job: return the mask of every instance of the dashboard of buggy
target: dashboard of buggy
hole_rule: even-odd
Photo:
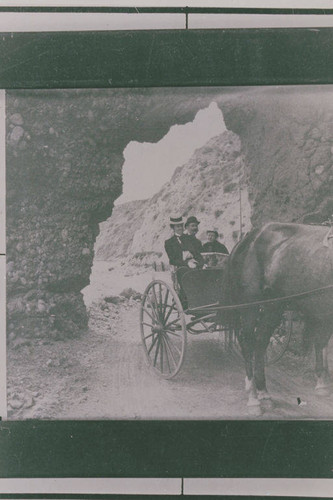
[[[206,269],[223,268],[225,265],[226,261],[229,256],[230,255],[222,253],[214,252],[204,252],[206,253],[201,253],[202,256],[204,261],[204,265]]]

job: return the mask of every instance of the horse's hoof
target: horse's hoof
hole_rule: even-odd
[[[331,391],[329,387],[319,387],[315,389],[317,395],[321,397],[329,397],[331,395]]]
[[[259,402],[264,410],[271,410],[274,408],[274,404],[269,393],[268,394],[267,390],[259,390],[257,393]]]
[[[254,416],[261,416],[263,413],[261,408],[260,403],[258,404],[252,404],[247,406],[249,415]]]

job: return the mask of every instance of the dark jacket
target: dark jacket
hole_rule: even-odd
[[[204,244],[202,248],[202,252],[216,252],[220,253],[229,254],[229,253],[227,249],[224,245],[217,241],[213,241],[215,242],[208,242]]]
[[[182,251],[189,251],[193,255],[194,259],[198,261],[199,265],[202,266],[203,260],[198,249],[191,239],[191,237],[187,235],[183,235],[180,237],[181,243],[180,245],[177,238],[175,235],[169,239],[165,241],[165,249],[169,259],[170,264],[178,267],[187,266],[187,263],[183,259]]]
[[[191,246],[198,256],[203,250],[201,241],[198,239],[193,235],[183,234],[184,241],[187,241],[189,246]]]

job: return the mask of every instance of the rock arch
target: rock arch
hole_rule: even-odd
[[[131,140],[155,142],[161,139],[172,125],[192,121],[197,111],[216,101],[222,110],[227,128],[240,136],[246,160],[247,178],[253,206],[253,221],[255,225],[267,220],[294,220],[309,212],[318,212],[323,217],[331,210],[333,137],[332,90],[315,88],[305,90],[264,88],[226,90],[213,88],[203,91],[194,88],[164,89],[131,89],[39,91],[11,91],[7,93],[6,107],[7,123],[7,330],[11,338],[17,335],[35,335],[68,336],[80,333],[87,325],[87,316],[80,290],[89,283],[95,241],[99,223],[111,215],[114,200],[122,193],[121,172],[124,148]]]

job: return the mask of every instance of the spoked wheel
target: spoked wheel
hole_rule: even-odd
[[[283,356],[286,351],[288,347],[293,330],[293,311],[285,311],[283,314],[280,325],[274,330],[273,334],[270,339],[270,342],[267,348],[265,358],[266,364],[269,365],[276,363]]]
[[[164,378],[169,379],[175,376],[179,371],[184,360],[187,339],[185,317],[181,303],[175,291],[167,283],[157,280],[149,284],[144,293],[141,306],[140,319],[141,334],[145,355],[149,365],[158,375]]]

